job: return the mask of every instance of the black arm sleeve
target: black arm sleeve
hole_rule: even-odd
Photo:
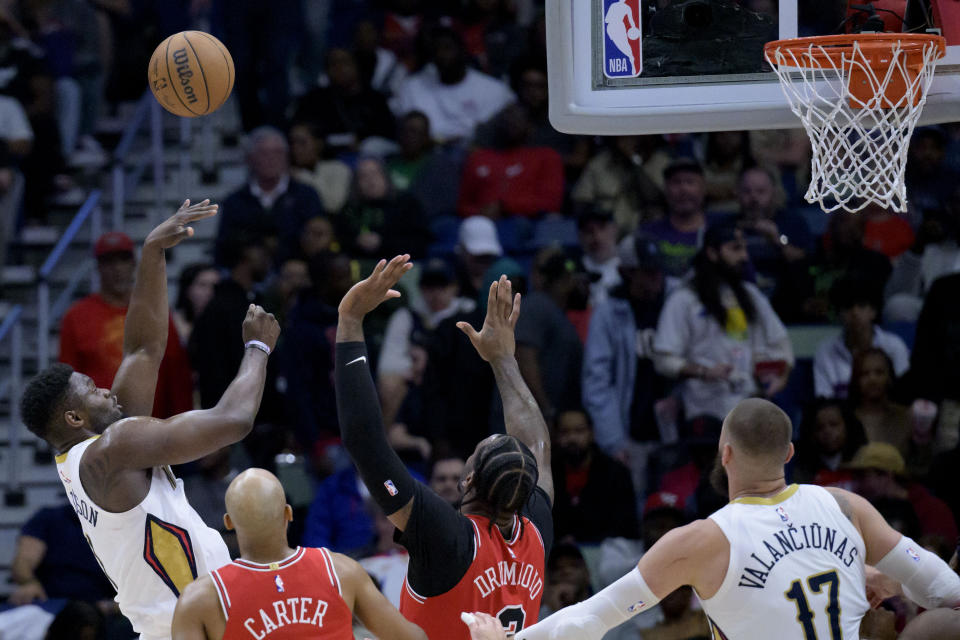
[[[521,515],[525,516],[537,529],[543,541],[545,553],[545,561],[549,559],[550,554],[554,540],[554,527],[551,502],[545,491],[541,487],[536,486],[527,503],[521,511]]]
[[[432,597],[444,593],[454,587],[466,573],[473,561],[474,547],[474,529],[470,520],[424,485],[417,483],[413,506],[406,529],[395,536],[395,540],[407,549],[410,555],[407,578],[412,589],[422,597]]]
[[[342,441],[372,497],[388,517],[405,506],[414,496],[418,483],[411,475],[387,440],[379,404],[369,367],[366,348],[363,342],[336,343],[335,376],[335,386],[338,416]]]

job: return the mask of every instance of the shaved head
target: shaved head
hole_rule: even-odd
[[[960,612],[950,609],[940,608],[927,611],[918,616],[905,627],[899,638],[903,640],[960,640]]]
[[[276,476],[265,470],[257,468],[251,468],[238,475],[228,487],[225,498],[227,513],[240,538],[257,539],[274,535],[285,530],[286,520],[286,502],[284,489]]]
[[[730,444],[750,458],[760,461],[768,461],[773,464],[782,465],[790,447],[792,436],[792,424],[785,412],[771,402],[758,398],[750,398],[740,402],[727,416],[723,428]]]

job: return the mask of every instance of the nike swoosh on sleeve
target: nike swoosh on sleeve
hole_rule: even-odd
[[[365,362],[366,360],[366,356],[361,356],[347,363],[346,366],[349,366],[358,362]]]

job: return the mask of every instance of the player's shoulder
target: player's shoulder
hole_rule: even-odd
[[[219,602],[215,585],[211,576],[208,574],[198,578],[186,586],[183,590],[178,601],[178,609],[181,608],[191,611],[205,610],[209,607],[219,607]]]
[[[863,502],[867,502],[864,498],[854,493],[838,487],[822,487],[833,499],[837,504],[844,516],[848,518],[852,523],[856,524],[858,513]]]
[[[686,525],[674,528],[665,534],[657,544],[662,544],[687,556],[697,557],[710,556],[729,547],[729,542],[718,524],[710,518],[696,520]]]

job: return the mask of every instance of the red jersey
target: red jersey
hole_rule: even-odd
[[[474,529],[474,557],[466,573],[452,589],[438,596],[424,598],[414,591],[406,579],[401,593],[400,610],[406,619],[420,626],[431,640],[470,640],[469,630],[460,620],[460,612],[480,611],[498,617],[510,636],[537,621],[542,597],[545,556],[544,543],[535,525],[527,518],[515,516],[513,538],[506,540],[498,527],[488,527],[489,519],[480,516],[468,515]]]
[[[279,563],[259,564],[240,559],[211,572],[226,621],[223,640],[353,640],[352,613],[340,594],[340,584],[329,551],[323,548],[298,547],[293,555]]]

